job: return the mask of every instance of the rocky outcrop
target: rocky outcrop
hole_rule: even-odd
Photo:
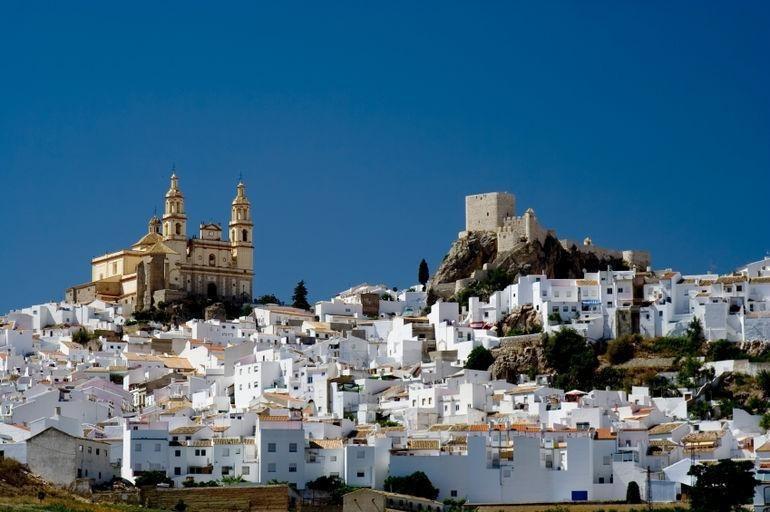
[[[497,253],[497,238],[495,232],[471,232],[465,237],[455,240],[441,264],[432,277],[429,286],[453,282],[461,279],[470,277],[473,272],[482,268],[484,264],[492,261]]]
[[[500,328],[498,331],[501,336],[508,336],[512,331],[514,334],[525,334],[538,332],[542,330],[542,323],[540,315],[530,303],[517,308],[506,316],[500,323]]]
[[[519,375],[524,374],[541,374],[550,372],[545,358],[541,338],[537,338],[524,341],[506,341],[499,348],[492,350],[496,360],[489,369],[493,379],[504,379],[509,382],[517,384]]]
[[[215,320],[226,321],[227,313],[225,305],[221,303],[215,303],[205,308],[205,320]]]
[[[469,278],[486,264],[490,267],[502,270],[511,276],[535,274],[544,274],[550,278],[583,278],[584,271],[593,272],[611,267],[616,270],[629,268],[622,258],[596,256],[596,254],[580,251],[575,247],[566,250],[553,235],[549,235],[542,241],[520,242],[510,250],[497,253],[496,233],[492,232],[471,232],[464,238],[456,240],[429,283],[429,288],[434,291],[452,289],[449,283]]]

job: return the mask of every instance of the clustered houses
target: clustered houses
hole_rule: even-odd
[[[714,274],[684,275],[675,271],[629,270],[586,273],[582,279],[550,279],[544,275],[521,276],[517,283],[493,294],[487,303],[475,298],[470,298],[466,323],[475,327],[494,324],[520,306],[533,306],[548,332],[566,327],[574,328],[590,339],[609,339],[628,333],[637,333],[649,338],[681,334],[694,317],[700,321],[709,340],[748,341],[770,339],[770,257],[739,268],[730,275],[719,276]]]
[[[45,304],[9,313],[0,323],[0,455],[28,463],[32,470],[64,486],[83,478],[98,484],[117,476],[133,481],[147,471],[162,471],[178,485],[231,478],[258,483],[287,480],[301,490],[320,476],[337,476],[351,486],[383,489],[386,477],[423,471],[440,491],[439,498],[464,498],[473,503],[557,502],[624,499],[628,483],[634,481],[656,501],[673,501],[692,478],[687,474],[690,464],[727,457],[755,458],[759,472],[770,467],[770,437],[759,428],[758,418],[736,410],[731,421],[688,421],[688,389],[677,398],[655,398],[642,386],[629,392],[609,390],[564,390],[550,387],[546,375],[514,383],[492,379],[489,372],[463,368],[473,347],[496,348],[502,339],[493,326],[513,309],[528,306],[539,312],[548,331],[570,325],[594,339],[636,331],[652,336],[674,333],[692,317],[701,319],[710,338],[767,339],[769,258],[726,276],[684,276],[676,272],[602,271],[574,281],[527,275],[484,302],[472,297],[467,308],[442,300],[429,307],[420,286],[398,293],[384,286],[361,285],[315,305],[313,312],[277,305],[257,305],[250,315],[231,320],[192,320],[179,326],[155,326],[145,332],[125,327],[121,306],[95,301],[87,305]],[[71,338],[81,327],[100,334],[85,347]],[[742,362],[719,362],[717,371],[740,369]]]

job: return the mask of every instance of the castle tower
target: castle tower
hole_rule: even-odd
[[[237,186],[236,196],[232,202],[231,213],[231,219],[229,223],[229,237],[231,245],[233,248],[233,256],[236,262],[238,268],[251,271],[253,268],[253,224],[250,214],[250,203],[245,193],[245,186],[241,180]]]
[[[165,210],[162,220],[164,241],[171,242],[167,244],[178,253],[182,253],[186,243],[186,216],[184,206],[184,197],[179,187],[178,178],[174,172],[171,177],[171,181],[170,188],[165,196]]]

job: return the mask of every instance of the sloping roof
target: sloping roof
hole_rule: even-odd
[[[343,448],[344,444],[342,439],[313,439],[309,441],[310,448],[323,449],[336,449]]]
[[[162,361],[165,367],[170,369],[187,370],[194,370],[194,368],[187,358],[174,356],[162,356]]]
[[[193,426],[189,426],[179,427],[170,431],[169,434],[175,435],[182,434],[194,434],[205,427],[201,425],[195,425]]]
[[[409,439],[407,445],[408,449],[413,450],[438,450],[440,446],[439,440],[435,439]]]
[[[766,442],[759,447],[755,449],[755,452],[770,452],[770,440],[767,440]]]
[[[666,423],[662,423],[658,425],[652,427],[647,431],[651,435],[655,435],[668,434],[672,432],[677,428],[683,424],[683,422],[670,422]]]
[[[157,242],[162,242],[163,238],[160,234],[153,232],[145,235],[131,247],[149,247],[154,246]]]
[[[152,254],[177,254],[177,252],[172,249],[165,244],[161,241],[158,241],[145,252]]]

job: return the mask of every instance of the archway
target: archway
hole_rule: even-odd
[[[207,286],[207,297],[210,299],[216,299],[218,295],[217,292],[217,287],[215,283],[211,282],[209,282]]]

